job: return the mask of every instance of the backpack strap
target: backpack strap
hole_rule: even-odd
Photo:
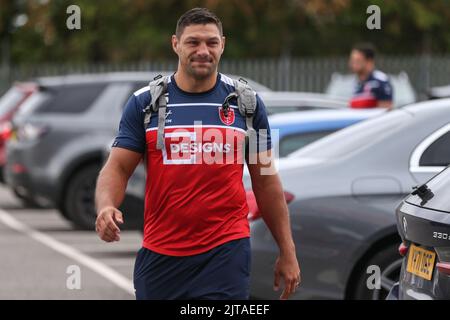
[[[235,91],[229,94],[225,99],[223,106],[225,116],[227,116],[228,111],[229,107],[229,101],[233,98],[237,98],[237,102],[240,114],[246,119],[246,124],[247,128],[246,137],[247,143],[250,136],[256,133],[255,129],[253,127],[253,122],[254,116],[256,109],[257,104],[256,95],[255,91],[249,86],[247,81],[242,78],[238,80],[233,79],[233,83],[235,88]]]
[[[151,100],[149,104],[143,111],[145,112],[144,125],[144,129],[146,130],[151,118],[152,112],[158,112],[158,118],[157,141],[157,149],[162,150],[164,147],[164,135],[165,117],[167,102],[165,94],[167,93],[167,87],[169,76],[158,75],[154,80],[149,83],[150,94],[151,96]]]

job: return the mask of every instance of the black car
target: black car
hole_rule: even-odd
[[[399,282],[391,291],[389,299],[412,300],[427,300],[450,299],[450,165],[426,183],[415,188],[413,192],[403,200],[396,210],[397,224],[399,233],[403,241],[399,248],[400,255],[404,255]]]

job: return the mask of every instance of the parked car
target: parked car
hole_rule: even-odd
[[[31,199],[43,205],[55,205],[63,215],[79,228],[90,229],[94,228],[96,214],[94,206],[94,194],[96,179],[101,166],[104,146],[115,136],[124,105],[133,92],[145,86],[158,74],[169,74],[169,72],[122,72],[88,75],[76,75],[57,77],[40,78],[33,81],[37,91],[23,105],[14,117],[12,133],[12,139],[8,142],[6,180],[9,186],[22,197]],[[139,220],[128,219],[123,228],[135,228],[143,223]],[[258,90],[271,90],[260,84],[248,79],[249,84]]]
[[[264,102],[269,115],[276,113],[299,111],[329,109],[343,109],[348,108],[348,101],[342,98],[336,97],[331,97],[327,95],[318,93],[300,92],[266,91],[264,92],[258,92],[259,95]]]
[[[95,182],[102,160],[102,147],[114,135],[124,104],[133,91],[145,85],[157,73],[110,73],[112,74],[83,75],[43,78],[35,79],[37,90],[22,106],[13,119],[13,134],[7,145],[7,163],[5,174],[7,184],[19,193],[28,198],[33,198],[37,203],[55,205],[64,216],[78,226],[82,226],[85,213],[95,216],[93,197]]]
[[[399,282],[391,291],[396,293],[390,299],[411,300],[450,300],[450,184],[450,167],[448,167],[424,184],[416,187],[414,191],[405,198],[396,210],[397,224],[398,231],[402,239],[399,251],[403,258]]]
[[[269,116],[269,121],[272,131],[278,129],[278,139],[273,139],[273,147],[276,153],[282,158],[296,150],[318,139],[338,130],[358,122],[385,112],[385,110],[324,110],[301,111],[281,113],[274,114]],[[127,211],[126,215],[131,216],[136,219],[135,215],[142,216],[144,211],[144,203],[146,172],[144,163],[142,161],[138,166],[129,181],[127,187],[124,205],[134,209]],[[105,158],[109,154],[110,144],[105,149]],[[254,219],[255,217],[249,215],[249,219]],[[244,172],[248,171],[245,165]],[[250,196],[249,200],[254,201]]]
[[[278,130],[278,139],[274,139],[273,144],[274,149],[281,159],[282,158],[314,141],[319,139],[331,133],[361,121],[385,112],[385,109],[359,110],[346,109],[344,110],[332,110],[325,109],[321,110],[314,110],[290,112],[285,112],[269,115],[270,128]]]
[[[450,99],[428,101],[393,110],[331,134],[293,153],[279,162],[279,172],[285,192],[289,195],[290,218],[294,240],[304,276],[301,287],[293,297],[300,299],[384,299],[393,285],[399,278],[401,262],[397,248],[400,241],[397,231],[394,211],[402,198],[410,192],[411,187],[426,181],[450,162]],[[252,239],[252,264],[251,295],[257,298],[277,299],[279,294],[273,292],[273,267],[278,249],[267,227],[260,218],[251,223]],[[365,285],[368,278],[367,267],[375,264],[381,268],[382,288],[371,290]],[[251,188],[250,180],[247,175],[244,180],[246,188]]]
[[[417,101],[417,96],[408,76],[405,72],[402,72],[397,75],[390,74],[389,76],[393,89],[393,102],[394,108],[401,107],[413,103]],[[352,96],[357,84],[357,79],[355,75],[334,73],[331,78],[330,82],[327,87],[325,93],[334,96],[344,98],[348,102]]]
[[[6,160],[6,156],[5,149],[6,141],[10,136],[12,127],[11,122],[12,117],[19,107],[26,99],[30,97],[32,93],[36,91],[36,86],[32,83],[15,83],[0,99],[0,182],[4,182],[4,177],[3,172]]]
[[[429,99],[435,99],[446,98],[450,97],[450,85],[446,85],[444,86],[440,86],[432,87],[427,90],[427,95]]]

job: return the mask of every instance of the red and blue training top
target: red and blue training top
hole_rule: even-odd
[[[119,147],[146,154],[147,174],[146,180],[143,247],[164,255],[185,256],[200,254],[229,241],[250,236],[246,196],[242,181],[246,128],[245,119],[239,112],[236,99],[231,100],[231,109],[226,117],[221,108],[226,96],[235,90],[232,79],[219,73],[214,87],[210,91],[199,93],[188,93],[178,87],[172,74],[168,83],[167,104],[164,135],[165,148],[161,150],[156,149],[158,118],[158,113],[153,113],[145,131],[143,110],[151,101],[149,87],[145,87],[135,92],[127,102],[119,126],[119,132],[112,147]],[[257,153],[271,148],[270,131],[264,104],[257,95],[257,104],[253,124],[258,141]],[[261,129],[267,131],[263,134],[259,133]]]

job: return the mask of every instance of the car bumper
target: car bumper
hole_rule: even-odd
[[[386,300],[399,300],[399,284],[398,282],[394,284],[394,285],[391,289],[387,297],[386,296]]]
[[[58,188],[56,181],[52,181],[52,176],[49,171],[50,166],[42,167],[33,161],[32,153],[28,151],[25,147],[15,143],[8,144],[7,153],[7,160],[4,169],[4,176],[6,184],[20,194],[34,200],[39,203],[47,205],[51,204],[56,205],[56,196]]]

